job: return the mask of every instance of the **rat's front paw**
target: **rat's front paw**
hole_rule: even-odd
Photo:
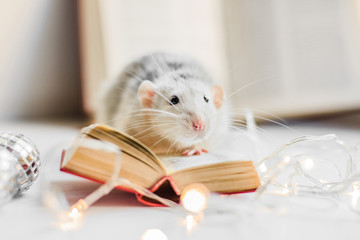
[[[205,149],[189,149],[185,150],[182,154],[183,156],[187,156],[200,155],[203,153],[207,153],[209,152]]]

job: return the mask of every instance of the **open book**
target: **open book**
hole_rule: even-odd
[[[124,133],[122,133],[108,126],[95,124],[85,128],[81,132],[79,137],[69,149],[64,152],[61,163],[61,170],[70,173],[95,181],[103,183],[107,181],[112,176],[116,158],[116,152],[108,151],[104,147],[100,147],[101,141],[111,143],[117,146],[121,151],[121,168],[118,176],[124,178],[153,192],[163,197],[176,201],[178,201],[181,193],[186,186],[193,183],[203,183],[211,192],[226,193],[236,193],[254,190],[261,184],[257,173],[252,161],[248,160],[235,160],[232,158],[224,159],[224,156],[216,154],[205,154],[197,156],[188,157],[176,156],[158,156],[136,139]],[[151,205],[160,205],[159,203],[138,194],[139,201]],[[135,192],[125,186],[118,187],[118,188],[129,191]],[[98,141],[100,144],[93,144]]]

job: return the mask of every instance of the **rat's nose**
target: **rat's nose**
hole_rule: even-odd
[[[195,118],[192,125],[193,125],[193,129],[196,131],[203,131],[205,129],[205,125],[204,121],[200,118],[199,117],[195,117]]]

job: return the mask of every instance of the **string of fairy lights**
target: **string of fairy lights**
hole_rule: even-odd
[[[50,181],[43,177],[42,189],[44,204],[55,213],[58,219],[56,227],[64,231],[69,231],[79,228],[88,209],[98,200],[109,193],[117,186],[122,186],[133,190],[148,198],[158,201],[182,219],[181,223],[188,235],[208,218],[217,217],[221,214],[230,214],[239,216],[256,210],[256,206],[267,205],[267,196],[277,196],[283,199],[308,197],[328,199],[340,205],[344,206],[357,216],[360,212],[360,144],[350,146],[333,134],[321,136],[305,136],[299,137],[282,146],[266,157],[254,162],[262,184],[254,194],[247,194],[248,202],[240,201],[235,196],[223,196],[209,192],[205,186],[198,183],[187,186],[181,194],[179,203],[163,198],[136,184],[126,179],[116,177],[121,168],[121,150],[116,146],[107,142],[93,140],[92,146],[99,147],[117,155],[112,175],[107,182],[101,185],[94,191],[70,206],[65,195],[62,191],[51,186]],[[1,150],[0,155],[0,186],[2,186],[0,200],[7,201],[16,194],[27,190],[38,176],[40,164],[40,156],[34,144],[22,134],[4,133],[0,139]],[[254,148],[253,152],[257,154],[264,145],[260,144],[256,125],[252,114],[250,110],[246,112],[247,131],[243,132]],[[164,240],[168,237],[159,229],[147,229],[140,238],[147,240],[157,239]],[[42,176],[46,176],[47,170],[44,170]],[[45,156],[46,160],[53,157]],[[52,149],[51,153],[57,152]],[[280,206],[283,201],[279,201]]]
[[[235,196],[223,196],[209,192],[205,186],[198,183],[187,186],[180,196],[180,204],[163,198],[136,184],[126,179],[116,177],[121,168],[121,150],[109,143],[101,142],[106,145],[106,149],[117,154],[116,162],[112,176],[107,182],[101,185],[94,191],[70,206],[61,191],[48,186],[44,191],[44,203],[55,212],[59,220],[57,227],[65,231],[69,231],[78,228],[81,223],[81,219],[86,216],[86,212],[92,204],[118,186],[130,188],[147,197],[155,200],[166,206],[183,220],[182,223],[186,231],[190,233],[206,219],[217,214],[228,213],[241,215],[253,207],[248,207],[260,202],[266,196],[272,195],[281,197],[320,196],[331,199],[345,206],[352,212],[360,215],[360,178],[359,169],[360,145],[349,146],[335,135],[331,134],[322,136],[305,136],[297,138],[282,146],[267,157],[255,163],[262,184],[255,193],[248,195],[248,203],[240,205]],[[141,240],[167,240],[167,236],[159,229],[148,229],[142,235]],[[252,115],[250,114],[246,121],[251,123],[247,132],[249,141],[257,141],[256,132]],[[261,148],[259,144],[255,142],[254,146]]]

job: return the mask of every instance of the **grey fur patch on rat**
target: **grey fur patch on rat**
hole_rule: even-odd
[[[120,103],[122,93],[121,89],[129,89],[135,93],[143,80],[147,80],[154,82],[162,75],[165,73],[171,73],[174,80],[183,81],[181,80],[199,79],[207,82],[210,84],[214,84],[213,79],[197,61],[187,56],[160,52],[156,52],[151,54],[143,56],[126,65],[120,74],[116,79],[112,89],[109,89],[104,100],[105,104],[101,107],[104,107],[103,111],[105,112],[103,120],[108,120],[113,119]]]

